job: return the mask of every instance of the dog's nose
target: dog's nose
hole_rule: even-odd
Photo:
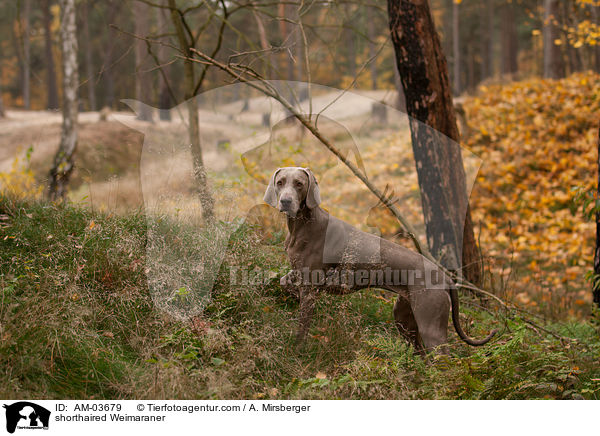
[[[287,198],[281,198],[280,201],[282,208],[287,208],[291,205],[292,201],[291,199]]]

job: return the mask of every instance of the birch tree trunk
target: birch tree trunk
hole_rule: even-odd
[[[52,16],[51,18],[50,4],[49,0],[44,0],[43,10],[44,14],[45,52],[47,75],[47,109],[58,109],[59,107],[56,77],[56,71],[52,46],[51,23]]]
[[[78,102],[77,90],[78,86],[77,37],[75,6],[75,0],[60,0],[61,22],[60,30],[61,36],[63,83],[63,118],[61,134],[61,141],[50,172],[50,180],[48,194],[49,199],[54,201],[65,197],[68,182],[74,168],[73,157],[77,147],[78,132],[77,134]]]
[[[465,278],[474,283],[481,283],[481,272],[478,251],[474,237],[467,195],[465,177],[455,113],[450,91],[447,65],[433,21],[428,2],[424,0],[388,0],[389,25],[397,64],[406,101],[406,109],[410,118],[411,138],[420,188],[428,243],[432,253],[449,269],[456,270],[462,268]]]

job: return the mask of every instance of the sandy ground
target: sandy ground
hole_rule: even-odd
[[[277,166],[300,164],[320,165],[319,176],[327,187],[339,186],[326,194],[342,216],[358,216],[363,221],[377,201],[362,201],[368,194],[359,183],[346,184],[354,178],[340,163],[335,170],[329,170],[338,161],[297,124],[282,122],[287,116],[274,101],[262,97],[215,106],[201,103],[199,112],[204,163],[214,179],[216,200],[224,205],[223,216],[235,213],[226,208],[248,209],[261,199],[266,176]],[[200,206],[194,201],[195,191],[186,125],[186,110],[183,105],[171,110],[172,122],[159,121],[157,114],[153,123],[137,120],[133,112],[112,112],[107,121],[100,121],[99,112],[82,112],[79,117],[79,143],[70,194],[71,200],[85,203],[94,208],[113,210],[127,210],[144,207],[152,197],[169,197],[171,210],[182,210],[181,203],[196,211]],[[388,180],[400,185],[395,194],[410,198],[415,185],[414,176],[397,169],[400,153],[405,153],[407,142],[402,150],[383,144],[384,150],[375,151],[368,148],[398,127],[377,125],[371,116],[373,104],[381,101],[394,102],[396,95],[389,91],[369,91],[360,93],[330,92],[324,88],[316,88],[312,102],[302,104],[304,113],[321,114],[318,126],[338,147],[353,147],[362,158],[369,177],[380,182],[382,190]],[[23,155],[32,146],[31,166],[38,181],[43,185],[58,146],[62,119],[60,112],[8,110],[6,119],[0,120],[0,171],[8,171],[18,155]],[[293,160],[267,163],[259,155],[255,163],[264,175],[250,174],[239,158],[243,153],[256,150],[272,141],[288,140],[290,149],[301,143],[308,151],[293,156]],[[407,126],[403,114],[388,112],[391,124]],[[229,196],[231,183],[238,184],[246,201]],[[262,126],[264,112],[271,112],[271,127]],[[392,181],[394,177],[410,182]],[[352,160],[359,158],[351,153]]]
[[[62,116],[61,111],[34,111],[8,110],[5,118],[0,119],[0,171],[7,171],[19,151],[23,155],[29,146],[34,149],[33,159],[40,159],[54,154],[58,146]],[[244,142],[237,139],[261,124],[263,113],[272,111],[271,122],[275,124],[286,116],[282,111],[275,110],[273,100],[261,97],[248,99],[248,109],[242,113],[243,101],[226,104],[212,108],[200,109],[200,117],[205,136],[223,137],[228,139],[235,138],[238,151],[251,148],[256,141]],[[363,116],[370,113],[372,100],[385,101],[391,104],[394,100],[396,93],[389,91],[365,91],[358,93],[344,93],[336,92],[316,96],[312,100],[312,111],[316,113],[335,101],[333,105],[325,111],[325,115],[334,116],[339,119],[344,119]],[[132,112],[111,112],[108,121],[118,121],[140,132],[148,131],[149,123],[136,120]],[[80,112],[79,122],[82,129],[101,130],[107,126],[99,122],[99,112]],[[155,121],[152,126],[159,129],[163,128],[168,130],[173,123],[161,121]],[[181,107],[171,110],[175,121],[186,115]],[[303,106],[308,113],[309,104],[304,102]],[[234,123],[236,128],[231,130]]]

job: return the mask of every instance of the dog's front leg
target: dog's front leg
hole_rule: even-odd
[[[296,337],[296,344],[300,345],[305,339],[309,330],[316,302],[318,295],[316,290],[310,287],[300,287],[300,300],[299,321],[299,325]]]
[[[280,278],[280,284],[282,289],[289,293],[297,299],[301,298],[300,297],[300,293],[299,289],[301,282],[301,276],[300,272],[296,270],[292,270],[287,274]]]

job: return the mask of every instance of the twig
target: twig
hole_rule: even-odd
[[[543,331],[548,334],[549,334],[562,342],[577,342],[574,339],[562,336],[549,330],[530,320],[523,318],[521,318],[524,322],[530,325],[535,328]]]

